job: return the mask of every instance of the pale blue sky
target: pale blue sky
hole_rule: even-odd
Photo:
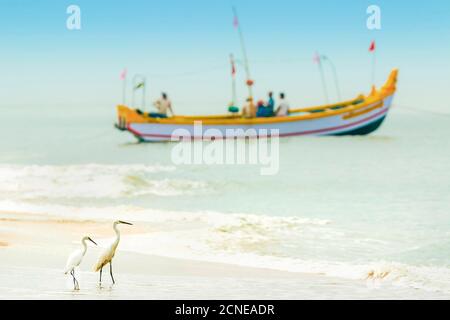
[[[450,83],[450,4],[449,0],[413,1],[320,0],[316,1],[282,0],[277,1],[183,0],[158,1],[46,0],[34,1],[0,0],[0,55],[2,70],[0,98],[2,106],[56,106],[60,108],[113,108],[121,99],[120,71],[127,66],[129,74],[142,73],[148,76],[148,101],[155,98],[162,90],[169,92],[178,113],[222,112],[230,98],[230,85],[228,55],[232,52],[241,57],[238,35],[232,24],[231,4],[237,5],[246,40],[257,98],[263,97],[268,90],[285,91],[294,106],[321,104],[324,99],[317,66],[311,62],[315,49],[330,57],[337,66],[344,98],[349,98],[370,88],[371,59],[368,50],[371,39],[377,40],[377,83],[381,85],[392,67],[400,67],[398,104],[450,112],[447,94]],[[382,31],[369,31],[366,27],[366,8],[372,4],[380,5],[382,12]],[[66,29],[66,9],[71,3],[81,7],[82,31],[70,31]],[[239,95],[242,100],[245,96],[244,71],[239,67]],[[335,100],[331,73],[327,73],[330,96]]]

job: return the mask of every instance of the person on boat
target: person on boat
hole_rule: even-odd
[[[267,117],[271,117],[274,116],[275,112],[274,114],[275,105],[275,101],[273,97],[273,92],[269,92],[268,95],[269,98],[266,105],[266,115]]]
[[[266,107],[263,100],[259,100],[257,104],[257,110],[256,117],[265,117],[266,115]]]
[[[264,106],[258,108],[257,117],[272,117],[274,114],[274,110],[275,102],[273,98],[273,93],[271,92],[268,93],[269,98],[266,104],[262,105]]]
[[[285,95],[284,93],[280,93],[280,102],[279,106],[276,111],[276,116],[279,117],[285,117],[289,115],[289,112],[290,106],[286,99],[285,100]]]
[[[246,102],[247,101],[242,110],[242,116],[245,118],[252,118],[256,117],[256,109],[252,98],[247,98]]]
[[[273,97],[273,92],[269,92],[268,94],[269,98],[267,104],[267,110],[268,116],[272,116],[274,115],[275,101]]]
[[[156,101],[155,101],[153,105],[157,108],[158,112],[156,113],[150,113],[148,114],[152,117],[159,118],[167,118],[168,116],[168,112],[170,111],[171,116],[175,116],[172,108],[172,104],[166,93],[162,93],[162,94],[161,98]]]

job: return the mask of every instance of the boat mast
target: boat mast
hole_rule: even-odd
[[[234,25],[237,29],[239,34],[241,46],[242,51],[244,60],[244,66],[246,74],[247,79],[246,83],[249,91],[249,98],[252,104],[253,102],[253,94],[252,87],[254,82],[251,78],[250,74],[250,70],[248,58],[243,34],[236,8],[233,6],[232,8],[234,16]]]
[[[120,79],[122,80],[122,105],[126,105],[126,96],[127,78],[127,72],[128,74],[127,68],[124,68],[120,75]]]
[[[369,51],[372,55],[372,74],[371,76],[372,88],[375,88],[376,72],[376,66],[377,62],[376,57],[376,43],[374,39],[371,43],[369,50]]]
[[[231,101],[232,106],[236,106],[237,104],[236,84],[236,73],[235,60],[233,54],[230,54],[230,59],[232,71],[232,103]]]

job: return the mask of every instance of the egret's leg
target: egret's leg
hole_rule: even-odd
[[[75,283],[75,290],[79,290],[79,285],[78,281],[75,276],[75,272],[73,269],[73,275]]]
[[[113,284],[115,284],[115,281],[113,276],[112,267],[112,260],[110,263],[110,274]]]
[[[101,267],[100,272],[100,278],[99,283],[101,287],[101,282],[102,272],[102,268],[104,267]]]
[[[73,278],[74,288],[75,291],[77,289],[76,280],[74,275],[74,271],[73,269],[70,273]]]

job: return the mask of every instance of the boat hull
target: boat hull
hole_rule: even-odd
[[[386,118],[386,115],[381,118],[380,119],[363,126],[359,128],[350,130],[351,131],[346,131],[341,133],[333,134],[331,135],[338,136],[361,136],[368,135],[376,131],[382,124]]]
[[[343,113],[332,116],[326,116],[313,119],[287,121],[290,119],[283,119],[283,122],[265,123],[260,124],[256,123],[243,125],[239,124],[234,125],[228,124],[209,124],[206,122],[198,121],[194,124],[188,124],[142,123],[129,123],[126,128],[131,133],[140,141],[145,142],[168,141],[177,141],[181,138],[194,140],[201,139],[240,138],[266,136],[272,136],[276,135],[280,137],[307,136],[333,136],[356,135],[367,135],[378,129],[386,118],[392,104],[393,94],[382,100],[367,105],[364,109],[359,111],[356,115],[352,112]]]

